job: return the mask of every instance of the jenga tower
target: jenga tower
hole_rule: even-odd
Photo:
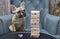
[[[37,37],[38,38],[40,34],[40,32],[39,21],[40,11],[31,11],[31,37]]]

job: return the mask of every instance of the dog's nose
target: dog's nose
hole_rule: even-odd
[[[21,11],[19,14],[19,18],[22,18],[23,17],[23,13]]]
[[[23,16],[23,13],[20,14]]]

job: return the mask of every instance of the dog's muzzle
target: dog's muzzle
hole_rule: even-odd
[[[26,15],[25,10],[23,11],[16,12],[19,14],[19,18],[25,17]]]

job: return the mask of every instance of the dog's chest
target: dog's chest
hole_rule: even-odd
[[[23,18],[19,18],[15,21],[20,24],[23,23],[24,23],[25,19]]]
[[[23,18],[19,18],[15,21],[17,22],[16,29],[19,29],[22,25],[23,27],[24,22],[25,24],[25,19]]]

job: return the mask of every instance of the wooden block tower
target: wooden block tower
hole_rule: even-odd
[[[37,39],[40,35],[40,28],[39,24],[40,20],[39,21],[40,15],[40,11],[31,11],[31,37],[37,37]]]

